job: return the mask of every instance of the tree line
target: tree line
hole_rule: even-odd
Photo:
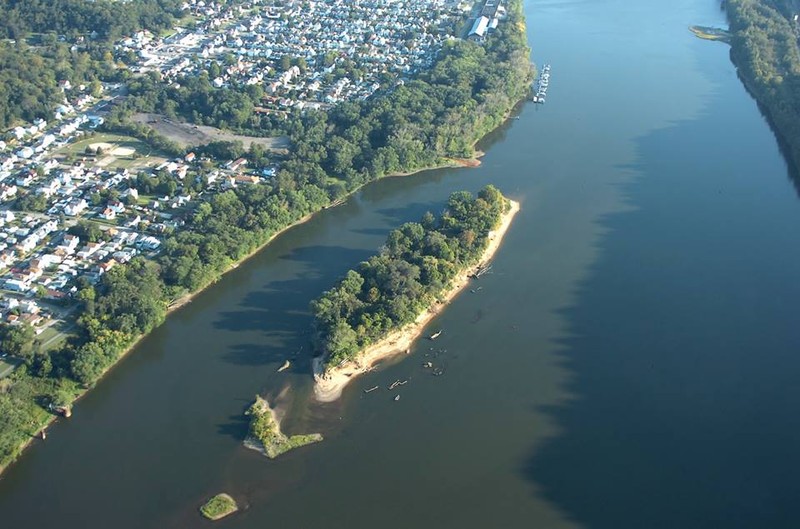
[[[488,243],[488,233],[496,228],[509,203],[495,187],[487,186],[474,197],[470,192],[459,192],[451,194],[446,209],[437,217],[428,212],[419,223],[408,223],[390,233],[385,245],[379,253],[348,272],[336,286],[311,303],[314,319],[314,350],[324,356],[326,367],[333,367],[353,359],[360,351],[414,320],[450,287],[451,282],[461,271],[477,262]]]

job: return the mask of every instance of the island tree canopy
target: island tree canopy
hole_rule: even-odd
[[[393,331],[412,321],[446,291],[456,275],[467,267],[476,263],[488,243],[489,232],[496,228],[509,203],[495,187],[487,186],[475,196],[468,192],[458,192],[451,195],[444,211],[437,217],[427,213],[421,223],[408,223],[390,233],[384,246],[379,253],[346,274],[336,286],[312,302],[311,308],[314,315],[315,349],[325,356],[327,366],[334,366],[352,359],[364,348]]]

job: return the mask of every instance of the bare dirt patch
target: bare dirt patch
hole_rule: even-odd
[[[125,147],[119,147],[112,149],[111,154],[115,156],[130,156],[132,155],[137,151],[133,148]]]
[[[93,150],[102,149],[103,151],[107,151],[112,148],[112,145],[108,143],[104,142],[100,142],[96,143],[93,143],[88,146]]]
[[[249,149],[253,143],[263,146],[265,149],[281,153],[287,152],[290,145],[288,137],[282,136],[265,138],[233,134],[214,127],[199,125],[194,125],[173,120],[162,115],[145,113],[140,113],[131,117],[135,122],[148,125],[162,135],[183,147],[190,147],[207,144],[214,141],[225,141],[230,142],[241,141],[245,149]]]

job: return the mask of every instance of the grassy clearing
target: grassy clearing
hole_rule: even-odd
[[[59,155],[68,155],[74,157],[80,157],[85,154],[87,148],[101,146],[103,151],[96,159],[96,165],[113,169],[117,168],[132,169],[160,163],[168,158],[166,154],[156,151],[148,144],[134,137],[111,133],[97,133],[68,144],[54,154]]]
[[[220,493],[208,500],[200,509],[203,516],[211,520],[218,520],[235,512],[238,510],[238,506],[233,498],[229,495],[225,493]]]
[[[0,379],[4,378],[12,373],[16,368],[20,362],[18,362],[8,359],[2,359],[0,362]]]

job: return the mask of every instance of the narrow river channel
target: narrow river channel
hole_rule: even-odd
[[[291,230],[173,316],[78,404],[73,419],[53,425],[46,443],[37,444],[0,478],[0,526],[10,529],[157,529],[211,527],[196,511],[214,492],[229,491],[245,510],[214,525],[221,528],[546,528],[797,527],[800,459],[800,334],[795,305],[800,296],[800,204],[771,130],[737,78],[724,44],[699,40],[688,31],[688,25],[726,25],[718,0],[527,0],[526,9],[534,61],[553,64],[547,105],[529,105],[483,143],[487,152],[481,168],[433,171],[374,183],[345,203]],[[345,271],[377,250],[390,229],[441,207],[452,190],[478,190],[490,182],[523,205],[479,293],[463,292],[432,326],[445,333],[435,342],[419,341],[409,356],[353,383],[340,402],[322,406],[311,403],[307,304]],[[321,431],[327,440],[271,461],[240,446],[246,427],[242,412],[256,393],[282,398],[289,432]],[[430,359],[443,367],[444,376],[432,377],[420,364]],[[384,386],[408,378],[399,401]],[[275,373],[286,358],[295,358],[291,371]],[[364,395],[363,389],[376,385],[383,389]]]

